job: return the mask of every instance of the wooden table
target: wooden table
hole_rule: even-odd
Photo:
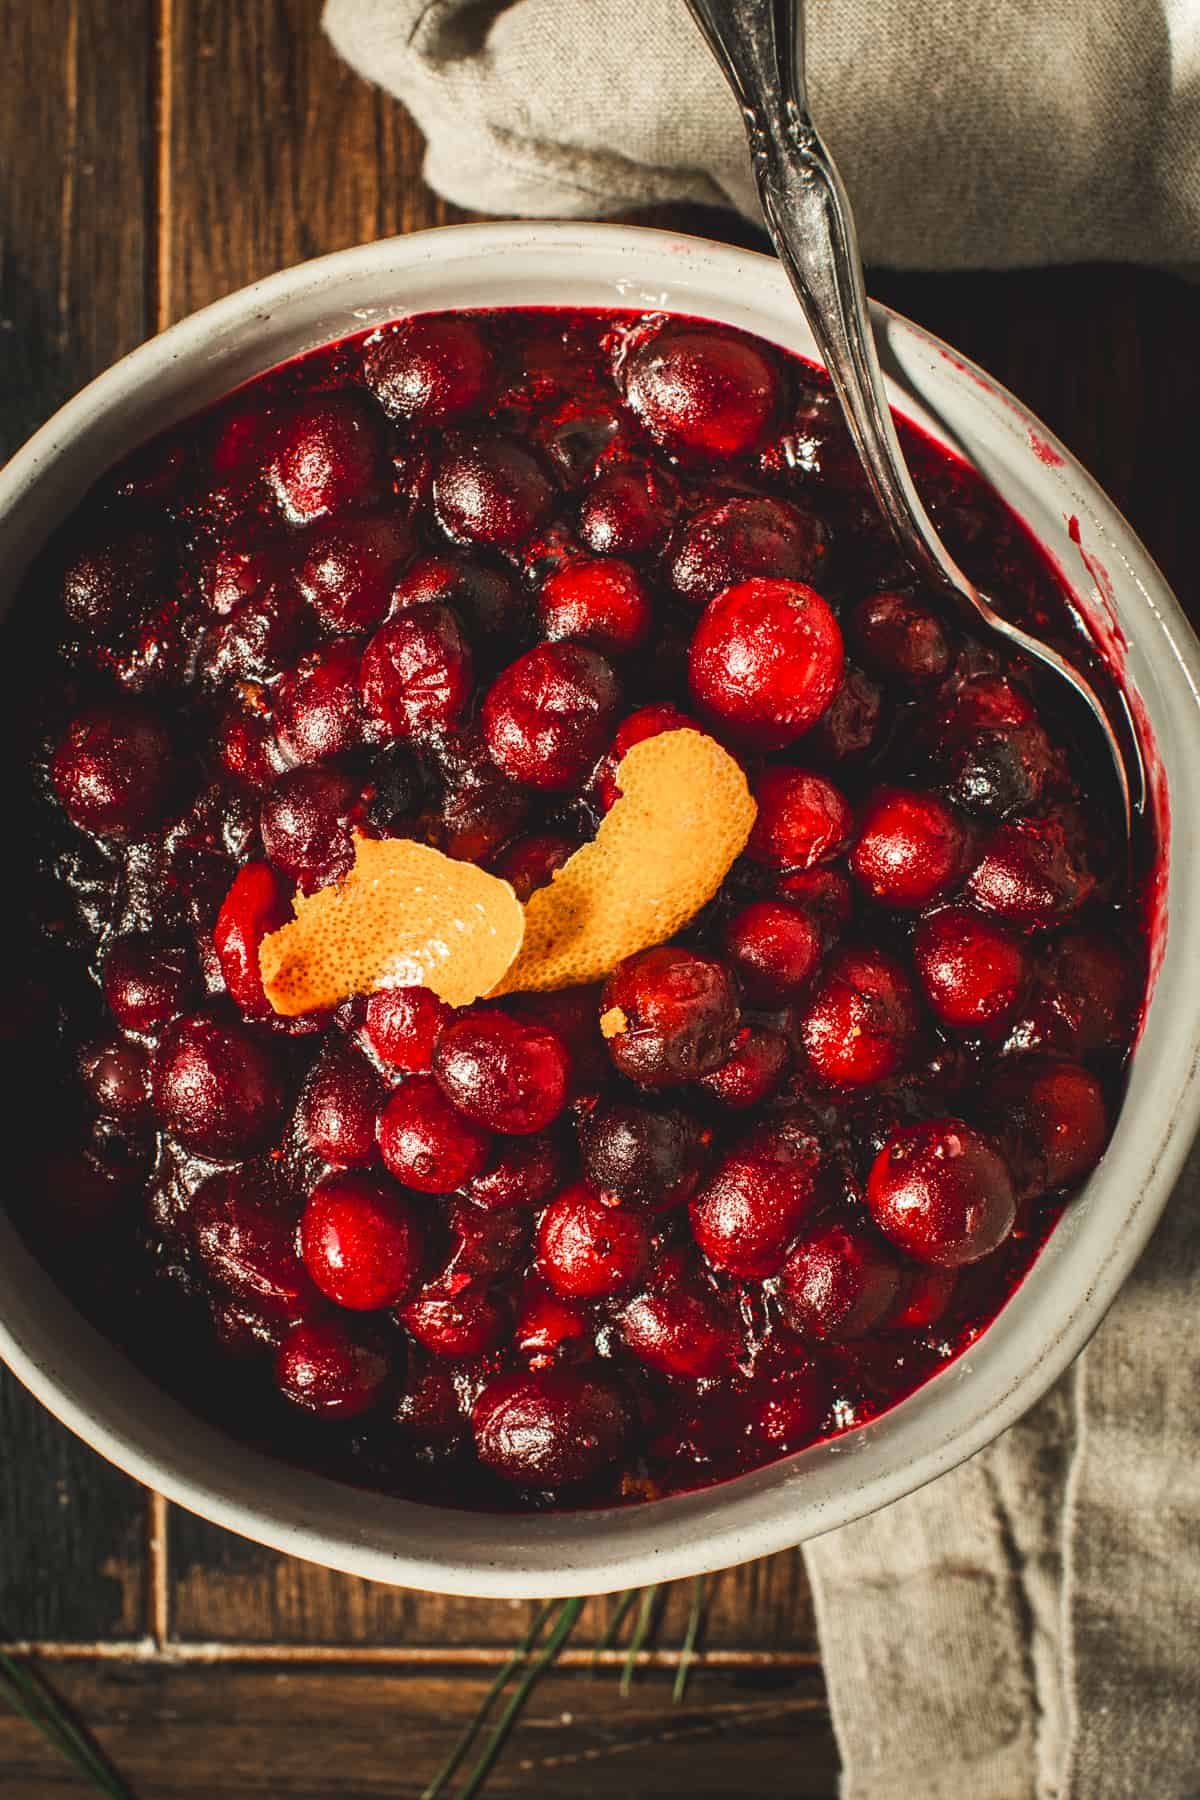
[[[0,10],[0,65],[6,73],[0,149],[0,460],[90,376],[170,321],[266,272],[344,245],[464,217],[422,186],[420,136],[401,108],[341,68],[318,33],[319,0],[9,0]],[[166,1505],[87,1451],[6,1376],[0,1383],[0,1634],[34,1645],[143,1797],[416,1796],[472,1710],[530,1609],[514,1604],[455,1601],[375,1586],[267,1552]],[[571,1652],[536,1697],[493,1782],[496,1794],[618,1796],[833,1796],[837,1767],[802,1561],[794,1552],[725,1574],[715,1583],[704,1658],[681,1706],[671,1706],[670,1680],[687,1594],[670,1592],[633,1695],[622,1700],[611,1667],[591,1675],[586,1647]],[[874,291],[981,360],[1046,418],[1123,506],[1187,599],[1200,553],[1194,427],[1200,404],[1195,289],[1162,275],[1122,269],[994,275],[876,277]],[[0,1714],[0,1786],[21,1800],[49,1800],[75,1784],[30,1728]],[[755,242],[749,230],[722,214],[670,214],[675,225]],[[582,1646],[604,1629],[608,1601],[586,1614]]]

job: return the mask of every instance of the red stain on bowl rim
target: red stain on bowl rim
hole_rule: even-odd
[[[1041,434],[1031,427],[1028,432],[1029,446],[1038,460],[1048,467],[1064,467],[1064,457]]]

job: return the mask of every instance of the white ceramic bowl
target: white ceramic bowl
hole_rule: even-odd
[[[1163,819],[1171,798],[1167,928],[1157,978],[1120,1119],[1106,1155],[1015,1296],[975,1347],[903,1403],[866,1427],[709,1490],[621,1510],[520,1517],[458,1513],[360,1492],[247,1449],[185,1412],[78,1317],[4,1220],[0,1220],[0,1354],[46,1406],[102,1454],[183,1506],[263,1543],[358,1575],[443,1592],[520,1597],[598,1592],[708,1571],[793,1545],[887,1504],[970,1456],[1020,1416],[1083,1348],[1146,1242],[1188,1148],[1200,1111],[1200,1017],[1191,998],[1200,955],[1197,812],[1187,803],[1200,757],[1200,648],[1165,582],[1117,511],[1064,449],[1006,391],[928,334],[880,308],[875,315],[900,409],[967,455],[1059,559],[1097,631],[1127,644],[1127,675],[1144,719]],[[29,557],[104,469],[142,440],[284,358],[408,311],[529,304],[666,309],[724,321],[811,356],[814,347],[779,266],[770,259],[704,241],[604,225],[488,224],[421,233],[336,254],[267,279],[187,319],[125,358],[61,410],[0,473],[0,590],[14,588]]]

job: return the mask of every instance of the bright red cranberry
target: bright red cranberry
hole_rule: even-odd
[[[934,913],[922,921],[913,940],[914,962],[926,999],[939,1021],[953,1029],[970,1032],[990,1032],[1005,1023],[1012,1015],[1028,983],[1027,959],[1019,940],[998,923],[964,907],[949,907]]]
[[[800,1042],[811,1068],[829,1085],[847,1087],[869,1086],[899,1072],[911,1055],[918,1028],[918,1013],[910,980],[897,959],[879,950],[848,947],[834,954],[817,987],[796,1020]]]
[[[460,1013],[441,1031],[433,1056],[433,1072],[446,1095],[466,1117],[489,1130],[518,1134],[539,1132],[558,1117],[566,1103],[570,1086],[570,1061],[566,1045],[556,1032],[498,1009],[475,1009]]]
[[[434,482],[434,499],[440,521],[450,537],[461,543],[477,543],[504,551],[517,551],[549,517],[553,506],[554,487],[531,455],[513,440],[499,438],[445,451],[437,466]]]
[[[266,996],[260,969],[260,952],[263,939],[286,924],[292,917],[290,889],[275,869],[265,862],[250,862],[240,868],[218,914],[213,933],[213,943],[228,993],[247,1017],[268,1018],[273,1010]]]
[[[87,1046],[80,1060],[80,1070],[89,1095],[96,1109],[102,1115],[136,1125],[149,1113],[149,1066],[147,1054],[143,1046],[118,1038]]]
[[[553,1030],[567,1047],[572,1071],[572,1099],[595,1094],[610,1078],[611,1066],[599,1028],[601,990],[598,984],[580,985],[549,992],[536,992],[508,997],[508,1007],[519,1015]]]
[[[530,1283],[522,1293],[514,1334],[515,1347],[530,1360],[530,1366],[535,1369],[550,1365],[565,1345],[576,1345],[588,1335],[587,1310],[536,1283]]]
[[[552,641],[573,639],[611,654],[623,654],[642,644],[649,635],[653,616],[651,597],[643,580],[631,564],[612,558],[582,558],[567,562],[546,579],[537,597],[537,611],[544,635]]]
[[[532,1210],[544,1204],[563,1184],[564,1156],[552,1135],[541,1133],[526,1136],[502,1145],[496,1157],[485,1171],[467,1184],[467,1192],[476,1205],[490,1211]]]
[[[327,1175],[313,1188],[301,1220],[299,1241],[304,1262],[315,1284],[327,1298],[350,1310],[371,1311],[396,1304],[411,1289],[419,1274],[423,1251],[423,1234],[413,1208],[401,1192],[358,1172]]]
[[[655,703],[641,708],[626,717],[618,728],[610,747],[598,764],[593,779],[596,797],[602,811],[607,812],[620,796],[621,791],[617,777],[617,770],[622,759],[634,745],[669,731],[681,729],[702,730],[697,722],[670,703]]]
[[[321,647],[288,671],[274,688],[273,713],[278,741],[289,763],[310,764],[358,747],[364,740],[364,724],[359,702],[361,649],[354,639],[343,638]]]
[[[743,1278],[764,1278],[777,1272],[790,1242],[814,1206],[819,1153],[815,1140],[797,1128],[786,1126],[759,1129],[728,1153],[689,1206],[693,1235],[706,1260],[717,1270]]]
[[[1066,1054],[1080,1055],[1118,1047],[1125,1041],[1132,1021],[1134,986],[1129,959],[1114,940],[1094,931],[1068,932],[1047,948],[1040,969],[1035,1010],[1039,1029],[1045,1045]]]
[[[299,567],[297,583],[301,592],[328,627],[337,632],[366,631],[379,624],[389,608],[393,586],[414,552],[414,538],[410,527],[398,514],[371,519],[350,521],[323,532],[312,541]]]
[[[485,1291],[468,1288],[453,1296],[422,1294],[402,1305],[397,1312],[397,1317],[414,1339],[432,1355],[458,1360],[470,1360],[487,1355],[503,1341],[511,1326],[508,1313],[495,1296]]]
[[[1095,1076],[1080,1064],[1043,1057],[1021,1058],[1001,1073],[990,1095],[1016,1168],[1022,1194],[1028,1197],[1079,1184],[1099,1161],[1108,1139],[1108,1124],[1103,1091]]]
[[[1083,905],[1094,887],[1094,878],[1078,848],[1070,841],[1060,818],[1019,819],[999,826],[984,840],[982,853],[968,881],[967,892],[975,903],[1022,930],[1046,929],[1068,918]]]
[[[365,379],[386,412],[395,419],[422,429],[457,422],[486,408],[494,387],[494,359],[480,332],[465,318],[444,315],[412,318],[392,327],[367,349],[364,361]]]
[[[604,1198],[652,1212],[664,1211],[685,1201],[696,1188],[703,1165],[708,1134],[694,1117],[675,1107],[620,1099],[600,1105],[583,1117],[577,1130],[585,1175],[592,1188]]]
[[[388,1100],[379,1121],[379,1144],[384,1163],[399,1181],[418,1192],[440,1194],[455,1192],[484,1171],[491,1151],[491,1136],[453,1106],[432,1076],[419,1074],[408,1077]]]
[[[740,1347],[740,1336],[731,1318],[722,1311],[714,1294],[677,1254],[663,1259],[655,1270],[648,1289],[625,1306],[620,1317],[621,1332],[626,1345],[638,1359],[665,1375],[692,1380],[710,1379],[729,1374]]]
[[[476,1401],[471,1420],[479,1460],[501,1478],[527,1487],[556,1488],[595,1480],[619,1460],[628,1427],[624,1405],[607,1379],[581,1370],[554,1367],[493,1377]]]
[[[473,676],[471,653],[455,615],[447,607],[429,604],[406,607],[376,631],[362,656],[360,691],[361,703],[369,719],[388,737],[408,739],[456,724],[472,696]]]
[[[729,1056],[741,1017],[735,990],[727,968],[719,961],[678,946],[660,946],[626,958],[605,982],[600,1009],[615,1028],[608,1038],[608,1052],[620,1072],[643,1087],[656,1088],[692,1080],[721,1065]]]
[[[841,682],[832,700],[812,729],[805,746],[807,753],[826,762],[837,762],[865,755],[876,743],[884,717],[883,691],[879,685],[861,670],[846,665]]]
[[[899,592],[885,591],[863,600],[854,610],[851,627],[852,637],[863,660],[879,675],[914,687],[938,681],[947,673],[950,662],[950,647],[944,630],[936,615],[909,596]]]
[[[804,908],[782,899],[767,899],[752,902],[730,918],[724,930],[724,949],[745,996],[754,1004],[767,1006],[782,1005],[796,998],[809,983],[820,961],[823,945],[820,931]]]
[[[878,1329],[896,1305],[901,1291],[900,1267],[891,1251],[860,1227],[834,1225],[802,1239],[789,1253],[779,1273],[778,1302],[785,1322],[802,1337],[838,1340],[860,1338]]]
[[[73,823],[93,835],[127,837],[142,834],[161,818],[169,801],[174,771],[171,745],[163,725],[156,717],[128,703],[95,708],[74,718],[54,753],[50,771],[58,800]]]
[[[279,1075],[269,1052],[241,1027],[198,1014],[182,1017],[167,1028],[153,1063],[154,1107],[166,1130],[199,1153],[219,1160],[242,1156],[266,1143],[279,1122],[284,1097]]]
[[[830,1408],[831,1394],[828,1376],[811,1361],[781,1373],[768,1380],[756,1382],[745,1397],[744,1409],[746,1417],[745,1435],[751,1447],[769,1445],[776,1456],[783,1456],[801,1448],[821,1435]]]
[[[265,855],[278,871],[310,892],[345,874],[354,860],[349,818],[358,798],[358,787],[352,778],[328,768],[302,767],[290,770],[280,777],[263,801],[260,816],[260,828]]]
[[[761,866],[781,870],[806,869],[838,854],[849,840],[853,826],[853,813],[840,791],[823,776],[792,767],[776,766],[765,769],[753,786],[758,812],[745,854]]]
[[[536,890],[549,884],[557,870],[563,866],[578,847],[578,843],[562,833],[544,832],[525,835],[510,843],[493,864],[493,872],[508,882],[522,903],[526,903]]]
[[[1015,1217],[1015,1196],[1009,1168],[991,1142],[961,1120],[943,1118],[903,1127],[894,1132],[872,1166],[867,1185],[867,1202],[876,1224],[897,1247],[918,1262],[952,1268],[981,1259],[996,1249],[1009,1236]]]
[[[308,524],[350,508],[366,507],[380,500],[387,486],[381,440],[376,421],[365,403],[353,394],[318,394],[297,407],[278,428],[274,451],[267,470],[268,485],[281,509],[292,524]]]
[[[244,1171],[228,1171],[212,1175],[197,1189],[188,1210],[188,1225],[194,1249],[207,1276],[267,1319],[280,1323],[310,1316],[320,1305],[319,1296],[297,1252],[295,1217]]]
[[[537,1246],[538,1266],[543,1278],[555,1291],[570,1298],[595,1299],[610,1297],[630,1288],[645,1268],[648,1255],[648,1239],[645,1225],[635,1210],[603,1205],[589,1186],[581,1182],[561,1192],[546,1209],[538,1227]]]
[[[765,576],[812,582],[820,571],[827,553],[827,533],[816,518],[785,502],[763,496],[740,496],[702,509],[690,519],[676,540],[669,562],[670,581],[678,594],[696,606],[704,606],[726,588],[753,577]]]
[[[344,1419],[358,1417],[381,1402],[389,1373],[388,1363],[375,1352],[356,1343],[340,1323],[327,1319],[293,1326],[281,1343],[275,1358],[275,1379],[282,1393],[297,1406],[320,1417]]]
[[[146,935],[131,935],[115,939],[104,959],[102,980],[104,996],[116,1022],[125,1030],[153,1034],[181,1011],[194,987],[195,975],[186,950]]]
[[[165,542],[147,533],[133,530],[113,539],[94,543],[76,553],[62,572],[61,605],[71,624],[94,639],[110,641],[152,603],[157,603],[170,583],[170,556]]]
[[[391,598],[394,612],[415,605],[433,604],[450,608],[461,622],[469,640],[477,649],[502,650],[527,633],[527,606],[510,578],[496,569],[461,558],[430,556],[419,559],[396,584]]]
[[[639,345],[625,361],[623,380],[627,400],[652,436],[670,450],[703,459],[736,457],[752,451],[764,437],[780,399],[779,380],[771,363],[759,348],[736,335],[702,330],[666,330]]]
[[[719,1068],[700,1078],[697,1085],[723,1106],[735,1110],[744,1110],[759,1106],[779,1088],[790,1066],[791,1054],[787,1039],[782,1032],[762,1027],[743,1027],[736,1036],[731,1056]]]
[[[214,756],[224,777],[238,788],[259,792],[266,790],[285,766],[269,719],[263,711],[253,710],[235,702],[228,708],[214,729],[213,742]]]
[[[609,737],[620,700],[620,686],[610,663],[595,650],[572,643],[540,644],[509,665],[490,688],[483,701],[482,718],[487,747],[495,763],[514,781],[538,788],[554,790],[570,787],[579,781],[596,760]]]
[[[920,1267],[909,1266],[904,1270],[900,1298],[897,1306],[889,1315],[884,1324],[886,1331],[926,1331],[938,1324],[946,1312],[954,1293],[957,1277],[955,1270],[930,1266]]]
[[[871,896],[885,905],[905,909],[919,909],[944,896],[961,881],[967,867],[969,837],[960,818],[933,793],[908,788],[886,787],[878,789],[868,800],[861,816],[858,836],[849,858],[851,871]]]
[[[826,933],[834,937],[839,936],[847,924],[853,911],[854,897],[850,882],[841,870],[824,866],[796,870],[784,875],[777,884],[779,894],[803,908]]]
[[[367,1000],[363,1035],[375,1056],[388,1067],[407,1073],[423,1072],[431,1068],[434,1045],[440,1032],[453,1016],[453,1009],[430,990],[422,987],[385,989],[372,995]]]
[[[332,1045],[313,1066],[305,1082],[296,1110],[300,1136],[309,1151],[334,1168],[358,1168],[373,1162],[377,1157],[376,1122],[383,1098],[382,1087],[372,1067],[352,1050]]]
[[[618,464],[603,466],[581,504],[577,528],[581,540],[597,555],[640,556],[659,548],[670,526],[673,503],[658,472],[636,465]]]
[[[697,625],[689,655],[689,683],[694,700],[717,722],[744,743],[763,749],[783,748],[816,723],[839,689],[843,669],[843,647],[839,625],[823,599],[811,588],[798,582],[757,577],[725,590],[708,604]]]

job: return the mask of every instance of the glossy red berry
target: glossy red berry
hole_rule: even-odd
[[[362,656],[359,694],[364,713],[383,737],[409,739],[455,725],[464,712],[474,689],[471,652],[454,613],[442,605],[425,604],[405,607],[374,634]]]
[[[464,1361],[487,1355],[501,1343],[511,1329],[511,1320],[505,1308],[496,1296],[482,1289],[468,1288],[449,1296],[435,1292],[421,1294],[400,1306],[396,1315],[411,1336],[431,1355]]]
[[[565,1347],[579,1344],[589,1334],[588,1307],[570,1301],[535,1282],[530,1282],[522,1294],[514,1332],[514,1342],[518,1350],[529,1359],[531,1367],[536,1369],[550,1365]]]
[[[775,1455],[782,1456],[799,1449],[819,1438],[828,1416],[831,1398],[829,1377],[814,1363],[809,1362],[754,1384],[745,1398],[745,1437],[751,1447],[769,1444]]]
[[[908,595],[890,590],[866,598],[854,609],[850,633],[860,656],[876,674],[912,686],[920,686],[938,681],[948,672],[951,652],[945,630],[935,614]]]
[[[581,1370],[552,1367],[534,1371],[496,1376],[486,1385],[475,1404],[471,1420],[477,1453],[482,1463],[503,1479],[534,1489],[572,1486],[595,1479],[617,1462],[628,1428],[625,1407],[607,1378]]]
[[[371,505],[381,497],[386,486],[381,439],[375,420],[359,397],[342,392],[318,395],[296,407],[278,427],[274,449],[267,470],[268,485],[287,518],[294,524],[308,524],[346,509]]]
[[[372,1068],[362,1057],[346,1047],[335,1045],[328,1048],[311,1069],[303,1087],[297,1107],[297,1123],[301,1139],[309,1151],[333,1168],[359,1168],[377,1160],[376,1123],[383,1100],[382,1084]]]
[[[602,1198],[653,1212],[666,1210],[685,1201],[696,1187],[703,1165],[708,1134],[695,1118],[677,1107],[619,1099],[601,1104],[581,1118],[578,1129],[580,1150],[586,1179]]]
[[[326,626],[337,632],[355,632],[373,629],[386,615],[397,579],[414,554],[415,541],[411,528],[399,514],[349,521],[320,533],[309,545],[298,569],[297,586]]]
[[[412,1205],[401,1192],[372,1177],[350,1172],[325,1176],[312,1190],[300,1223],[300,1247],[306,1267],[319,1290],[342,1308],[369,1312],[396,1304],[410,1289],[419,1275],[423,1251],[423,1233]]]
[[[511,579],[501,571],[464,557],[426,556],[413,563],[393,588],[392,605],[394,611],[431,604],[449,608],[460,622],[475,651],[501,652],[525,634],[527,627],[527,607]]]
[[[824,563],[828,543],[826,530],[816,518],[783,501],[761,496],[739,496],[702,509],[687,522],[675,541],[669,560],[669,578],[678,595],[697,606],[704,606],[726,588],[756,576],[781,577],[804,582],[815,581]]]
[[[54,753],[50,773],[57,798],[73,824],[96,836],[133,837],[145,832],[163,816],[169,801],[174,771],[170,741],[162,724],[155,716],[129,703],[94,708],[73,720]]]
[[[1015,1196],[1009,1167],[991,1142],[959,1119],[938,1119],[900,1128],[894,1132],[872,1166],[867,1185],[867,1203],[876,1224],[897,1247],[916,1261],[951,1268],[980,1260],[995,1250],[1010,1234],[1015,1217]]]
[[[314,651],[282,676],[273,693],[273,718],[280,747],[289,764],[311,764],[356,748],[364,741],[365,727],[358,696],[362,647],[352,638],[341,638]]]
[[[804,1338],[840,1340],[860,1338],[876,1330],[895,1308],[902,1291],[900,1266],[890,1250],[864,1229],[837,1224],[804,1237],[789,1253],[779,1273],[778,1303],[785,1322]]]
[[[502,1143],[488,1167],[467,1184],[467,1192],[476,1205],[489,1211],[532,1210],[545,1204],[562,1185],[566,1160],[556,1139],[550,1133],[538,1133]]]
[[[142,1033],[154,1033],[182,1010],[194,987],[195,975],[187,950],[145,934],[134,934],[115,938],[104,959],[102,981],[104,995],[114,1019],[124,1030]]]
[[[831,1086],[854,1087],[871,1085],[894,1075],[903,1067],[913,1050],[919,1023],[913,988],[901,963],[884,951],[846,947],[831,958],[816,988],[797,1016],[797,1031],[802,1050],[812,1070]]]
[[[539,1224],[537,1238],[538,1267],[544,1280],[559,1294],[576,1299],[606,1299],[630,1288],[646,1267],[649,1246],[646,1228],[636,1210],[602,1204],[591,1188],[582,1181],[563,1191],[547,1206]]]
[[[147,532],[133,531],[87,544],[72,555],[62,572],[61,605],[74,628],[96,640],[110,640],[143,614],[148,605],[156,603],[170,579],[170,552],[163,540]]]
[[[92,1103],[99,1114],[136,1126],[149,1116],[149,1061],[146,1050],[139,1044],[117,1037],[86,1046],[80,1058],[80,1073]]]
[[[389,1373],[387,1362],[377,1353],[356,1343],[341,1324],[328,1319],[293,1326],[281,1343],[275,1357],[275,1379],[283,1395],[302,1409],[324,1418],[343,1419],[358,1417],[381,1402]]]
[[[624,654],[638,647],[649,635],[653,617],[651,597],[643,580],[631,564],[614,558],[582,558],[566,562],[548,577],[537,596],[537,611],[543,634],[551,641],[569,639],[590,645],[609,654]]]
[[[551,515],[555,488],[533,457],[513,440],[499,438],[445,451],[438,464],[434,481],[434,497],[438,516],[449,537],[461,543],[476,543],[504,551],[517,551]]]
[[[359,788],[351,777],[331,769],[301,767],[283,774],[265,797],[260,814],[260,828],[264,851],[270,863],[282,874],[310,892],[344,875],[354,859],[349,816],[358,799]]]
[[[213,931],[213,944],[227,991],[244,1014],[252,1018],[269,1018],[273,1012],[264,990],[260,964],[260,950],[264,937],[280,928],[292,918],[291,888],[268,862],[251,862],[241,866],[219,911]]]
[[[811,588],[801,583],[758,577],[726,590],[707,605],[694,634],[689,655],[689,682],[693,698],[707,716],[742,742],[761,749],[781,749],[815,724],[838,690],[844,666],[841,632],[825,601]]]
[[[1128,955],[1115,940],[1094,931],[1070,931],[1048,946],[1041,960],[1034,1011],[1039,1039],[1049,1048],[1074,1056],[1118,1047],[1124,1040],[1132,1020],[1135,985]]]
[[[698,1246],[712,1268],[743,1279],[762,1279],[777,1272],[789,1244],[815,1205],[819,1152],[815,1139],[792,1126],[762,1127],[727,1154],[690,1205],[691,1227]]]
[[[165,1130],[200,1154],[218,1160],[234,1159],[264,1145],[278,1125],[283,1103],[283,1085],[271,1054],[242,1027],[198,1013],[175,1020],[165,1031],[153,1064],[153,1093],[155,1109]]]
[[[493,872],[511,885],[519,900],[525,904],[536,890],[549,884],[557,870],[565,864],[579,845],[563,833],[543,832],[525,835],[511,842],[494,862]]]
[[[596,650],[574,643],[540,644],[508,666],[487,692],[482,706],[482,722],[488,750],[498,767],[513,780],[536,788],[554,790],[572,786],[589,770],[610,737],[620,700],[620,686],[611,665]]]
[[[461,1011],[440,1033],[433,1057],[433,1071],[444,1093],[463,1115],[489,1130],[519,1134],[539,1132],[556,1119],[566,1104],[570,1087],[570,1060],[566,1045],[555,1031],[496,1008]]]
[[[580,507],[577,529],[582,542],[598,555],[642,556],[658,548],[670,528],[673,504],[658,473],[637,465],[615,464],[602,466]]]
[[[452,1106],[433,1076],[417,1074],[405,1080],[386,1103],[379,1122],[379,1146],[384,1163],[397,1180],[421,1193],[446,1194],[460,1188],[483,1172],[491,1152],[491,1135]]]
[[[779,381],[773,366],[757,346],[735,335],[700,329],[668,329],[642,343],[627,358],[623,372],[626,399],[652,436],[670,450],[697,458],[730,458],[750,453],[765,436],[779,401]]]
[[[840,869],[817,865],[811,868],[795,870],[783,875],[777,883],[777,891],[781,896],[802,907],[827,935],[834,937],[841,935],[849,921],[854,908],[854,896],[849,880]]]
[[[214,729],[213,746],[215,761],[226,779],[236,788],[260,792],[266,790],[285,766],[284,759],[275,739],[268,714],[235,703],[228,708]]]
[[[440,1032],[453,1016],[453,1009],[429,989],[422,987],[405,987],[381,990],[367,999],[363,1031],[367,1044],[376,1057],[389,1068],[408,1073],[422,1072],[431,1068],[434,1045]]]
[[[900,1296],[897,1305],[884,1322],[883,1328],[888,1331],[927,1331],[941,1322],[953,1298],[957,1279],[956,1270],[927,1266],[921,1267],[910,1266],[904,1269]]]
[[[1006,1142],[1010,1147],[1022,1194],[1031,1197],[1079,1184],[1098,1162],[1108,1139],[1108,1122],[1103,1090],[1097,1078],[1081,1064],[1039,1056],[1017,1059],[1010,1068],[1002,1072],[991,1097]]]
[[[670,703],[656,703],[644,707],[627,716],[618,728],[610,747],[598,764],[593,779],[597,801],[602,811],[608,812],[622,792],[616,774],[621,760],[634,745],[669,731],[681,729],[702,730],[697,722]]]
[[[1058,817],[1020,819],[998,826],[983,843],[981,855],[966,885],[972,901],[1021,930],[1046,929],[1065,920],[1080,908],[1094,887],[1094,877]]]
[[[996,921],[965,907],[946,907],[927,916],[918,927],[913,944],[914,963],[925,998],[940,1022],[952,1029],[967,1032],[990,1032],[1002,1026],[1012,1015],[1028,983],[1027,959],[1020,941]]]
[[[626,1346],[641,1361],[665,1375],[690,1380],[713,1379],[729,1373],[740,1348],[740,1336],[730,1316],[722,1310],[713,1291],[679,1257],[662,1258],[646,1290],[626,1305],[620,1316],[620,1330]]]
[[[243,1171],[228,1171],[212,1175],[197,1189],[186,1216],[192,1245],[207,1276],[262,1317],[278,1323],[308,1317],[319,1308],[321,1299],[296,1250],[296,1216]]]
[[[364,359],[365,380],[387,413],[393,418],[416,427],[438,426],[460,421],[484,409],[494,389],[494,359],[480,331],[466,318],[445,315],[413,318],[391,328],[368,348]]]
[[[728,920],[723,935],[724,949],[744,995],[755,1005],[778,1006],[796,999],[809,984],[819,964],[823,948],[822,935],[806,910],[782,898],[753,901]]]
[[[782,1032],[769,1028],[743,1027],[737,1034],[731,1055],[720,1067],[699,1078],[697,1085],[722,1106],[734,1110],[745,1110],[759,1106],[779,1089],[790,1066],[791,1054],[787,1039]]]
[[[806,869],[837,855],[850,839],[854,816],[842,793],[823,776],[798,768],[774,765],[764,770],[752,787],[758,811],[745,854],[755,863],[776,870]]]
[[[721,1065],[730,1053],[741,1016],[734,986],[726,967],[715,959],[678,946],[660,946],[625,959],[604,984],[600,1013],[611,1058],[620,1072],[643,1087],[658,1088],[692,1080]]]
[[[969,836],[961,819],[937,796],[926,791],[886,786],[875,791],[862,810],[857,838],[848,861],[852,872],[870,897],[887,906],[908,910],[919,909],[948,894],[966,874],[969,851]]]

